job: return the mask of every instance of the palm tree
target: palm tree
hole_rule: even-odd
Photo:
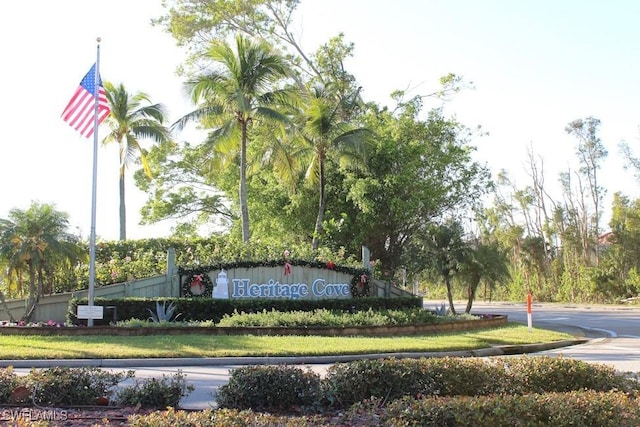
[[[481,281],[489,284],[490,288],[493,288],[495,283],[503,282],[509,278],[510,274],[508,266],[508,259],[503,248],[500,247],[497,242],[485,242],[478,240],[477,242],[468,242],[468,249],[462,262],[460,272],[467,285],[467,304],[465,309],[465,313],[470,313],[473,302],[475,299],[478,287]]]
[[[34,203],[26,210],[12,209],[9,213],[9,219],[0,219],[0,258],[7,267],[7,279],[27,277],[29,282],[29,295],[26,311],[23,319],[28,321],[31,317],[43,292],[43,284],[48,272],[52,272],[56,266],[64,265],[69,267],[86,257],[86,253],[80,246],[76,238],[67,232],[69,224],[67,214],[55,210],[53,205]]]
[[[461,224],[457,220],[450,219],[441,224],[431,224],[428,228],[424,248],[427,261],[431,270],[442,278],[446,286],[448,299],[451,313],[456,315],[453,299],[452,279],[455,273],[459,271],[463,262],[468,259],[468,253],[470,248],[464,239],[464,230]]]
[[[102,144],[117,143],[119,148],[120,169],[119,180],[119,190],[120,240],[126,240],[125,172],[127,166],[139,159],[147,176],[151,177],[151,172],[146,157],[146,150],[142,148],[140,141],[144,139],[150,139],[156,142],[164,142],[170,139],[170,131],[163,125],[165,118],[165,110],[163,104],[152,104],[147,94],[140,92],[130,95],[122,84],[116,86],[106,81],[104,85],[107,98],[111,108],[111,112],[106,120],[110,133],[103,139]]]
[[[275,100],[287,91],[274,90],[274,85],[282,78],[287,77],[288,69],[283,58],[272,50],[270,46],[264,42],[255,42],[238,34],[235,41],[235,49],[226,42],[214,42],[207,53],[208,57],[219,69],[196,76],[185,85],[197,109],[177,121],[174,126],[181,130],[188,122],[198,121],[213,131],[209,134],[205,143],[220,153],[226,153],[238,156],[240,161],[239,199],[241,211],[242,237],[244,242],[248,242],[250,237],[249,217],[247,195],[247,148],[250,138],[250,129],[256,120],[262,119],[267,120],[286,121],[286,117],[272,107]]]
[[[312,243],[312,250],[317,251],[323,227],[324,215],[326,207],[326,196],[325,192],[326,180],[325,170],[329,156],[335,154],[337,161],[348,161],[352,165],[361,165],[366,155],[368,141],[372,136],[372,132],[364,128],[355,128],[348,123],[340,120],[341,102],[332,96],[330,92],[323,87],[315,87],[308,92],[307,96],[303,98],[303,108],[299,115],[299,133],[302,144],[306,149],[306,156],[309,160],[305,176],[309,183],[318,183],[318,209]]]

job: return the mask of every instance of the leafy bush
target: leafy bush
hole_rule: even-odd
[[[473,396],[500,393],[514,393],[520,390],[518,381],[514,379],[496,361],[501,359],[492,359],[488,361],[477,358],[464,358],[447,357],[443,358],[423,359],[419,362],[426,365],[424,369],[428,371],[438,385],[440,396]]]
[[[250,410],[244,410],[240,411],[232,409],[206,410],[194,412],[190,411],[177,411],[169,407],[166,411],[160,411],[145,415],[136,415],[129,417],[128,422],[131,427],[214,427],[242,427],[246,426],[259,427],[273,427],[277,426],[298,427],[320,426],[325,425],[319,417],[290,417],[273,415],[266,413],[257,413]],[[314,418],[318,419],[318,423],[314,423]]]
[[[134,415],[129,418],[129,425],[136,427],[165,427],[186,426],[212,427],[231,426],[265,426],[314,427],[334,425],[367,427],[371,426],[400,427],[404,426],[437,427],[474,427],[481,426],[504,427],[518,426],[559,427],[591,426],[604,427],[635,427],[640,425],[640,406],[636,400],[621,392],[574,391],[569,393],[534,394],[510,396],[500,395],[469,397],[428,397],[416,399],[408,397],[384,404],[377,398],[354,404],[348,411],[309,416],[281,416],[244,410],[240,411],[232,409],[208,410],[196,412],[168,410],[147,415]]]
[[[228,383],[221,386],[216,396],[216,401],[219,407],[225,408],[262,410],[267,411],[287,411],[294,407],[308,407],[316,405],[319,401],[321,389],[320,385],[321,381],[319,375],[309,370],[304,370],[298,367],[282,365],[278,366],[248,366],[239,368],[232,371]]]
[[[164,374],[160,379],[150,378],[142,380],[135,380],[133,385],[124,387],[119,390],[115,399],[120,405],[129,406],[134,406],[139,404],[143,407],[148,408],[158,408],[177,407],[181,399],[191,393],[194,389],[193,385],[187,385],[184,374],[179,370],[177,373],[169,377]]]
[[[573,426],[623,427],[637,426],[640,421],[640,407],[637,401],[626,394],[618,392],[575,391],[567,393],[480,396],[460,398],[444,397],[431,397],[416,399],[407,397],[393,402],[386,406],[384,411],[380,411],[380,426],[449,426],[464,427],[489,426],[495,427],[532,426],[566,427]]]
[[[9,402],[9,399],[13,391],[17,386],[22,384],[22,382],[16,373],[14,372],[13,367],[9,366],[9,367],[0,369],[0,404],[5,404]]]
[[[129,371],[125,373],[111,373],[95,367],[89,367],[73,368],[61,366],[43,369],[32,369],[27,377],[27,383],[33,394],[33,399],[36,404],[45,406],[66,405],[93,405],[98,397],[105,397],[109,398],[115,393],[115,387],[123,380],[134,376],[134,371]]]
[[[265,310],[255,313],[247,313],[235,311],[231,314],[225,314],[217,325],[221,327],[339,327],[362,326],[406,325],[427,324],[432,324],[462,319],[469,320],[478,318],[473,316],[455,316],[439,317],[428,311],[419,308],[399,310],[374,310],[370,308],[354,312],[322,309],[310,311],[289,311],[285,312],[273,310],[269,311]]]
[[[310,406],[315,398],[326,408],[346,408],[354,404],[372,399],[379,399],[383,403],[408,396],[470,396],[542,393],[588,389],[598,392],[617,390],[631,394],[640,392],[640,385],[637,381],[606,366],[591,365],[586,362],[546,357],[526,358],[502,358],[487,360],[472,358],[447,358],[357,360],[352,362],[337,363],[329,367],[325,376],[320,382],[320,395],[318,395],[316,375],[308,379],[299,368],[250,366],[233,371],[228,385],[221,387],[219,402],[223,407],[239,409],[286,409],[291,406]]]
[[[132,297],[111,299],[98,297],[94,299],[94,305],[110,306],[115,307],[118,319],[124,320],[133,319],[147,320],[156,303],[170,302],[174,304],[176,311],[182,313],[181,320],[188,322],[207,321],[219,322],[225,314],[231,315],[235,312],[242,313],[255,313],[275,311],[280,312],[325,310],[357,313],[362,311],[411,310],[419,311],[422,306],[422,299],[414,297],[390,298],[380,298],[376,297],[352,299],[304,300],[272,299],[223,299],[201,298],[152,298]],[[86,298],[72,298],[69,302],[67,313],[67,323],[71,325],[83,324],[83,320],[77,318],[77,306],[89,303]],[[93,324],[108,323],[108,320],[97,321]],[[430,315],[424,314],[425,318]]]
[[[150,320],[130,319],[129,320],[119,321],[116,324],[117,327],[128,328],[190,328],[194,327],[207,328],[212,328],[216,326],[213,321],[173,321],[169,322],[165,321],[159,322],[154,322]]]
[[[330,406],[343,407],[372,398],[390,400],[408,396],[441,395],[445,396],[458,395],[480,395],[507,392],[514,386],[505,372],[480,359],[468,358],[392,359],[364,360],[335,364],[328,368],[327,373],[323,381],[324,396]]]
[[[344,408],[358,402],[377,397],[386,401],[396,399],[406,395],[414,396],[436,394],[438,390],[438,386],[427,369],[427,365],[415,359],[380,359],[376,360],[362,360],[345,363],[338,363],[329,367],[322,383],[323,391],[323,401],[330,407]]]
[[[504,366],[502,370],[510,372],[513,376],[514,389],[518,383],[522,388],[523,393],[563,392],[584,389],[599,391],[620,390],[625,391],[640,390],[640,385],[629,377],[621,374],[612,367],[604,364],[593,364],[572,359],[545,357],[524,357],[515,358],[499,359]]]

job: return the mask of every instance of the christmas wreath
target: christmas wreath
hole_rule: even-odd
[[[353,298],[362,297],[368,297],[370,292],[369,283],[369,277],[364,273],[360,273],[362,274],[357,274],[351,279],[350,289]]]
[[[182,296],[187,297],[211,297],[213,292],[213,284],[207,274],[203,273],[199,273],[197,274],[191,274],[186,276],[182,286]]]

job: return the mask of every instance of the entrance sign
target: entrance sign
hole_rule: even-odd
[[[345,283],[327,283],[325,279],[316,278],[311,285],[304,283],[283,284],[274,280],[270,280],[264,284],[251,284],[249,279],[234,279],[233,284],[231,298],[275,298],[304,299],[312,295],[317,298],[343,298],[350,297],[350,285]]]
[[[273,266],[245,267],[211,270],[206,274],[213,288],[209,295],[215,299],[242,299],[259,298],[282,299],[345,299],[352,298],[351,282],[354,274],[344,272],[340,272],[333,269],[286,264],[282,266]]]
[[[102,306],[90,305],[92,306],[86,305],[77,305],[77,319],[103,319],[104,313],[104,307]]]

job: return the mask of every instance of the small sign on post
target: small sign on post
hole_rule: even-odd
[[[527,311],[528,329],[530,333],[532,330],[532,294],[528,292],[527,297]]]
[[[77,305],[77,317],[80,319],[103,319],[104,311],[104,306],[86,305]]]

